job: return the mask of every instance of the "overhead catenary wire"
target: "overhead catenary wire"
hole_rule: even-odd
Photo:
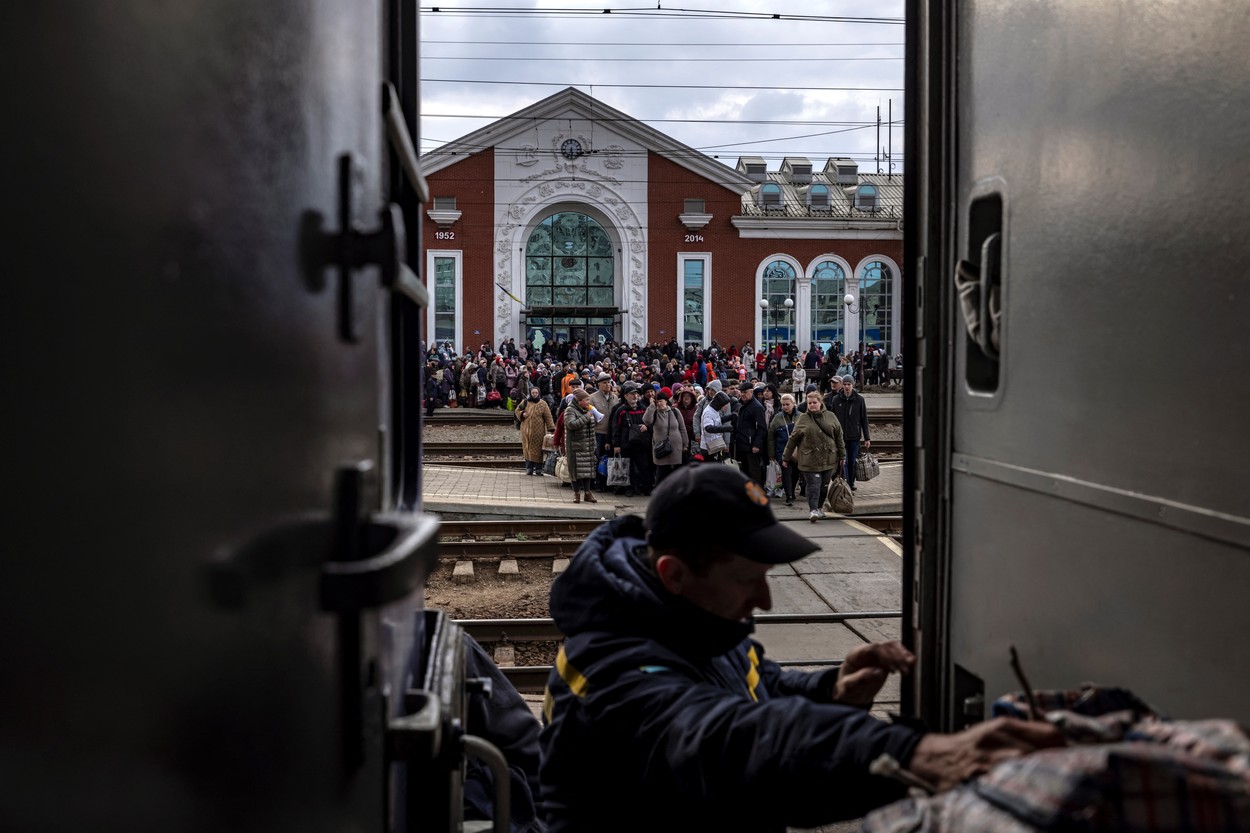
[[[688,84],[675,83],[659,84],[582,82],[571,84],[567,82],[525,81],[497,79],[461,79],[423,78],[421,83],[474,84],[507,85],[512,86],[589,87],[647,89],[709,89],[771,91],[783,90],[814,92],[903,92],[903,87],[871,87],[829,86],[793,86],[779,87],[775,85]]]

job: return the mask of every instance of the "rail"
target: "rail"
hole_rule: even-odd
[[[457,624],[476,640],[484,643],[507,642],[535,642],[558,641],[564,638],[552,619],[531,618],[527,619],[499,619],[457,620]],[[894,610],[864,611],[807,614],[760,614],[753,618],[757,625],[781,624],[837,624],[855,620],[872,619],[897,619],[902,617],[901,611]]]

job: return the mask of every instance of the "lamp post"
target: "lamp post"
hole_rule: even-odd
[[[767,353],[769,329],[768,315],[769,309],[769,302],[767,298],[761,298],[758,303],[761,310],[762,334],[761,343],[766,349]]]
[[[863,335],[862,308],[862,304],[857,304],[855,296],[848,292],[844,297],[844,302],[849,312],[853,315],[858,316],[858,335],[861,341],[861,352],[862,354]],[[861,390],[863,389],[864,369],[864,357],[861,353],[860,361],[859,380],[859,385]]]
[[[787,335],[791,336],[791,341],[793,341],[794,329],[792,316],[795,303],[792,297],[787,297],[783,303],[786,310],[786,315]]]

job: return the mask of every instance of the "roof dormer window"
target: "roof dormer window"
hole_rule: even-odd
[[[855,192],[855,208],[859,210],[876,212],[879,208],[878,199],[878,191],[876,187],[870,184],[860,184]]]
[[[808,191],[808,203],[810,208],[815,209],[826,209],[830,208],[830,192],[827,186],[820,184],[813,184]]]
[[[760,205],[764,207],[780,207],[782,203],[781,198],[781,190],[780,186],[774,183],[768,183],[763,185],[760,191]]]

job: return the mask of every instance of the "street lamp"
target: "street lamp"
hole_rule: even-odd
[[[786,310],[786,315],[787,335],[791,336],[791,341],[793,341],[794,329],[792,325],[793,321],[792,316],[794,306],[794,302],[793,298],[787,297],[783,303]]]
[[[859,378],[859,387],[863,390],[864,370],[864,357],[862,354],[862,347],[864,340],[863,324],[861,312],[862,312],[862,304],[857,304],[855,296],[848,292],[844,297],[844,302],[850,314],[859,316],[858,325],[858,330],[861,346],[861,350]]]
[[[768,343],[769,325],[768,318],[769,302],[767,298],[761,298],[758,303],[761,310],[762,334],[761,342],[767,352]]]

